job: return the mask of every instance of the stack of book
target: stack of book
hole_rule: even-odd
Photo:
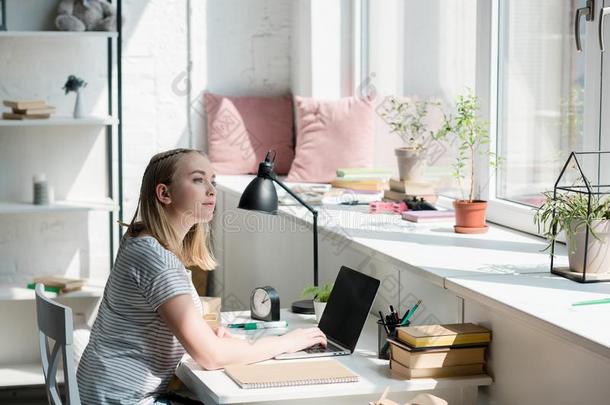
[[[45,287],[45,291],[60,293],[64,293],[76,291],[81,290],[85,284],[85,280],[81,279],[68,278],[61,276],[41,276],[33,279],[33,283],[28,284],[28,288],[34,288],[36,283],[42,283]]]
[[[470,323],[461,324],[429,325],[398,327],[396,339],[387,339],[390,343],[390,367],[392,374],[399,378],[411,379],[416,378],[438,378],[476,375],[485,373],[485,351],[491,339],[491,331],[481,326]]]
[[[3,101],[4,106],[12,108],[11,112],[3,112],[2,117],[4,119],[14,120],[37,119],[48,119],[55,111],[55,107],[47,105],[44,100],[22,100],[20,101],[8,100]]]
[[[353,198],[363,202],[377,201],[381,199],[385,190],[389,189],[389,180],[392,175],[390,169],[378,168],[341,168],[336,170],[336,178],[331,182],[331,186],[336,189],[340,189],[343,194],[351,194]]]
[[[389,180],[389,190],[384,191],[384,200],[395,201],[411,200],[415,197],[422,198],[428,202],[434,204],[437,200],[436,190],[434,184],[429,182],[419,182],[403,180],[393,178]]]

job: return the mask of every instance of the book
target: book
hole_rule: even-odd
[[[337,188],[341,188],[355,190],[382,191],[388,189],[388,184],[386,181],[376,180],[346,180],[336,179],[331,182],[331,186]]]
[[[323,360],[290,362],[274,361],[269,363],[265,363],[244,365],[233,365],[225,367],[224,372],[242,388],[246,389],[279,387],[305,385],[340,383],[358,382],[358,376],[335,359]]]
[[[12,111],[15,114],[29,115],[44,114],[50,114],[55,113],[56,109],[52,106],[47,106],[43,108],[33,108],[21,109],[13,108]]]
[[[8,112],[3,112],[2,117],[3,119],[10,120],[15,120],[36,119],[45,119],[50,118],[50,114],[28,114],[30,115],[12,113]]]
[[[435,368],[462,365],[484,363],[486,346],[465,347],[457,348],[433,348],[422,350],[414,350],[407,345],[403,344],[396,340],[389,339],[391,358],[403,365],[412,369],[417,368]]]
[[[479,344],[487,343],[491,341],[491,331],[481,326],[471,323],[461,323],[459,324],[431,325],[405,326],[396,328],[398,340],[416,348],[425,347],[452,346],[456,345]]]
[[[34,283],[43,283],[47,287],[57,287],[63,292],[75,291],[83,287],[86,281],[82,279],[67,278],[62,276],[40,276],[33,279]]]
[[[481,363],[477,364],[461,365],[436,368],[418,368],[412,369],[392,359],[390,361],[390,366],[391,372],[395,377],[408,379],[417,378],[439,378],[465,376],[484,374],[484,364]]]
[[[370,174],[349,174],[342,176],[337,176],[336,179],[341,180],[359,181],[374,180],[378,180],[386,182],[390,182],[391,174],[380,174],[372,173]]]
[[[453,221],[455,217],[454,211],[427,210],[420,211],[406,211],[402,212],[402,219],[412,222],[421,223],[433,222],[448,221]]]
[[[411,200],[415,197],[419,198],[423,198],[428,202],[434,204],[438,200],[438,196],[434,194],[412,195],[392,190],[384,190],[384,199],[394,201],[398,201],[396,202],[407,200]]]
[[[4,100],[3,105],[7,107],[19,109],[24,110],[22,109],[37,108],[44,108],[47,106],[45,100]]]
[[[436,190],[434,184],[429,182],[417,182],[404,180],[400,180],[395,178],[390,178],[389,183],[390,189],[394,191],[412,195],[431,195],[435,194]]]
[[[336,171],[336,177],[343,177],[347,175],[359,175],[368,174],[387,175],[391,176],[392,170],[385,168],[358,167],[353,168],[338,168]]]

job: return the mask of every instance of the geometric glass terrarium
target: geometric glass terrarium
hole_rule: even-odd
[[[551,272],[578,282],[584,283],[610,281],[610,151],[597,151],[593,152],[571,152],[555,183],[551,200],[547,200],[546,207],[551,214],[550,221],[550,234]],[[555,266],[555,246],[557,237],[562,231],[565,238],[568,250],[569,267]]]

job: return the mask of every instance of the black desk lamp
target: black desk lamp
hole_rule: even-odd
[[[275,155],[275,151],[268,151],[266,155],[265,160],[260,163],[257,175],[245,189],[239,201],[238,208],[270,214],[277,215],[278,205],[278,199],[275,187],[273,182],[275,182],[313,214],[313,271],[314,273],[313,284],[318,287],[318,240],[317,223],[318,211],[304,201],[279,180],[273,170]],[[300,300],[293,303],[291,308],[293,313],[314,314],[313,300]]]

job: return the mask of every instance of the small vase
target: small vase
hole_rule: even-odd
[[[316,320],[319,324],[324,311],[327,303],[325,302],[314,301],[313,303],[314,305],[314,310],[316,318]]]
[[[424,171],[426,167],[426,155],[424,151],[413,149],[415,148],[403,147],[395,149],[395,153],[397,160],[400,180],[411,181],[415,182],[422,181]]]
[[[81,93],[80,89],[76,91],[76,97],[74,110],[73,115],[74,118],[83,118],[84,115],[83,110],[83,97]]]

